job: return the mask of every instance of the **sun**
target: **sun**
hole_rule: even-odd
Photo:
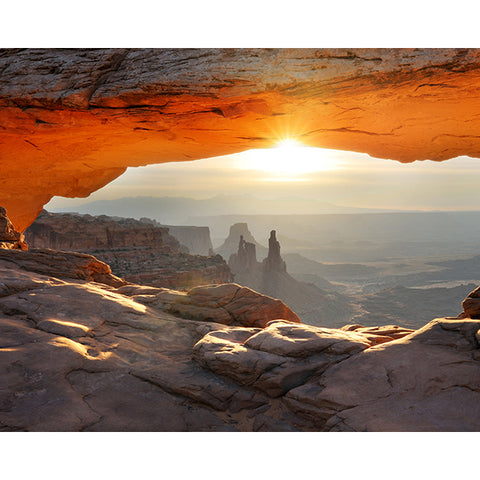
[[[238,155],[239,159],[237,167],[243,169],[260,171],[270,175],[270,180],[284,180],[297,181],[301,178],[311,173],[337,169],[337,160],[325,149],[309,147],[302,144],[294,139],[289,138],[279,141],[275,147],[267,149],[255,149],[249,150]]]

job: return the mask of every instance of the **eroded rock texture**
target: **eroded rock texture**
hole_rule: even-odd
[[[263,295],[253,290],[236,284],[229,284],[197,286],[187,292],[181,292],[165,289],[158,289],[157,294],[153,295],[149,291],[147,297],[140,294],[136,297],[139,302],[149,305],[155,305],[174,315],[184,318],[188,318],[219,323],[226,325],[239,325],[249,327],[265,327],[267,323],[273,319],[284,319],[291,322],[300,323],[298,316],[280,300]],[[127,287],[121,291],[129,295],[136,295],[138,290]]]
[[[479,124],[480,94],[480,51],[475,49],[106,49],[53,50],[25,49],[0,51],[0,204],[6,207],[17,230],[22,231],[31,223],[52,196],[86,196],[123,173],[126,167],[171,161],[191,160],[271,146],[288,135],[312,146],[365,152],[376,157],[395,159],[406,162],[423,159],[442,160],[462,155],[480,156]]]
[[[170,234],[168,228],[160,226],[154,221],[147,219],[138,220],[117,217],[51,213],[44,211],[26,231],[25,236],[28,243],[32,247],[74,251],[90,254],[109,265],[114,273],[128,281],[152,286],[182,289],[187,289],[197,285],[232,282],[233,278],[230,269],[224,260],[219,255],[208,257],[188,254],[185,247],[179,243],[177,239]]]
[[[46,275],[33,271],[38,259],[34,253],[3,249],[0,261],[0,373],[2,380],[0,391],[0,429],[35,431],[260,431],[480,431],[479,319],[436,319],[417,332],[393,326],[372,328],[350,325],[342,329],[317,328],[282,319],[272,300],[233,284],[197,288],[187,294],[139,285],[116,286],[74,278],[70,274]],[[209,316],[186,319],[168,312],[170,306],[181,296],[190,298],[183,305],[209,310]],[[249,322],[262,301],[265,308],[262,323]],[[218,322],[225,311],[236,312],[234,322],[227,325]],[[18,255],[31,256],[29,267],[16,261]]]
[[[2,387],[0,391],[0,430],[79,431],[155,431],[252,430],[258,408],[264,411],[271,407],[267,397],[253,389],[239,389],[237,384],[203,369],[191,358],[193,345],[208,332],[226,327],[209,319],[183,319],[168,313],[164,303],[159,301],[159,294],[165,294],[165,290],[136,285],[115,286],[75,278],[67,271],[54,276],[36,273],[38,260],[34,253],[3,250],[0,265],[0,344]],[[223,310],[224,302],[242,323],[250,310],[260,308],[265,322],[277,318],[279,313],[276,302],[241,287],[228,285],[201,289],[191,293],[191,306],[201,305],[212,310]],[[29,269],[17,261],[18,254],[30,257]],[[62,252],[50,252],[52,260]],[[170,291],[170,298],[183,294]],[[236,320],[230,317],[235,329]]]
[[[24,235],[17,231],[15,229],[13,225],[7,215],[6,209],[0,206],[0,248],[7,249],[18,249],[25,250],[29,248],[25,241]]]

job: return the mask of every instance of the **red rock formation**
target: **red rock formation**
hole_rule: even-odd
[[[478,287],[467,296],[462,303],[463,313],[458,317],[463,318],[473,318],[475,319],[480,318],[480,287]]]
[[[171,236],[167,228],[161,228],[138,220],[125,218],[113,218],[105,215],[97,216],[73,214],[56,214],[43,211],[26,231],[25,236],[30,246],[37,248],[49,248],[59,250],[69,250],[89,252],[139,247],[137,248],[147,247],[153,249],[157,253],[178,253],[181,249],[179,241]]]
[[[268,322],[277,319],[283,319],[288,322],[300,323],[298,316],[287,306],[281,301],[261,294],[248,288],[232,283],[228,283],[220,285],[206,285],[196,287],[185,293],[165,289],[153,297],[139,297],[138,301],[154,306],[159,306],[166,311],[179,317],[212,322],[228,325],[238,325],[248,327],[265,327]]]
[[[205,257],[186,253],[177,239],[170,235],[168,228],[161,227],[153,221],[139,220],[127,218],[114,218],[103,215],[99,216],[51,213],[44,211],[26,231],[26,237],[29,243],[33,247],[75,251],[91,254],[111,267],[113,272],[130,282],[141,283],[152,286],[182,289],[204,284],[232,282],[233,278],[229,267],[220,256]]]
[[[243,235],[240,235],[240,238],[237,253],[232,254],[229,259],[229,265],[233,271],[240,273],[247,273],[253,270],[257,265],[256,251],[256,247],[255,243],[247,242],[244,239]]]
[[[3,431],[381,431],[480,431],[479,332],[480,320],[437,319],[415,332],[393,326],[370,328],[350,324],[343,329],[317,328],[275,318],[288,313],[279,302],[237,285],[207,286],[186,293],[137,285],[103,285],[74,277],[68,263],[85,255],[0,249],[0,378],[0,425]],[[175,308],[191,315],[187,320]],[[42,266],[42,258],[50,263]]]
[[[26,49],[0,51],[0,159],[0,205],[5,206],[16,229],[22,231],[31,223],[52,196],[86,196],[123,173],[127,166],[204,158],[237,152],[252,148],[270,147],[286,136],[295,137],[306,145],[364,152],[376,157],[395,159],[406,162],[425,159],[442,160],[462,155],[480,156],[479,122],[480,96],[480,51],[475,49],[172,49],[165,50],[91,49],[49,50]]]
[[[27,250],[28,246],[25,242],[24,235],[16,231],[7,215],[6,209],[0,206],[0,248],[9,249],[16,249]]]
[[[84,280],[90,282],[96,282],[101,283],[115,287],[119,287],[128,283],[123,279],[113,275],[109,266],[90,255],[73,252],[64,252],[47,249],[31,249],[28,251],[0,249],[0,261],[5,262],[10,265],[27,271],[58,278],[64,278]]]

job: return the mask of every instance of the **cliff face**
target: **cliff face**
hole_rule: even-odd
[[[188,248],[189,253],[196,255],[204,255],[202,256],[212,255],[213,251],[209,227],[185,226],[174,226],[166,225],[172,235]]]
[[[115,219],[107,216],[93,217],[89,215],[57,214],[43,212],[26,231],[26,239],[30,246],[38,248],[48,248],[56,250],[68,250],[89,253],[111,266],[113,272],[129,281],[160,287],[177,288],[188,288],[196,285],[228,282],[232,280],[231,271],[220,256],[209,257],[189,255],[175,237],[169,234],[169,229],[157,225],[150,221],[119,218]]]
[[[122,174],[128,166],[205,158],[256,148],[270,147],[288,135],[312,146],[364,152],[373,156],[409,162],[422,159],[443,160],[461,155],[480,156],[479,124],[480,94],[477,88],[480,76],[480,51],[474,49],[89,49],[25,49],[0,51],[0,155],[2,159],[0,181],[0,205],[6,206],[16,230],[23,231],[35,218],[52,196],[86,196]]]
[[[59,250],[91,251],[138,247],[148,247],[159,253],[180,253],[180,244],[177,239],[170,235],[168,229],[156,227],[150,224],[132,219],[113,219],[105,215],[97,216],[70,214],[55,214],[43,211],[25,233],[26,240],[28,244],[37,248],[49,248]]]

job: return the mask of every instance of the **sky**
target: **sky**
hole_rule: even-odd
[[[405,164],[392,160],[373,158],[366,154],[308,147],[292,142],[287,142],[274,148],[249,150],[240,153],[188,162],[174,162],[127,169],[126,173],[87,198],[67,199],[56,197],[46,206],[47,210],[76,206],[97,200],[108,200],[126,197],[147,196],[161,197],[166,196],[206,199],[219,195],[251,194],[261,199],[293,197],[306,198],[342,206],[410,210],[476,210],[480,208],[480,190],[477,185],[480,172],[480,159],[461,157],[442,162],[421,161]]]

